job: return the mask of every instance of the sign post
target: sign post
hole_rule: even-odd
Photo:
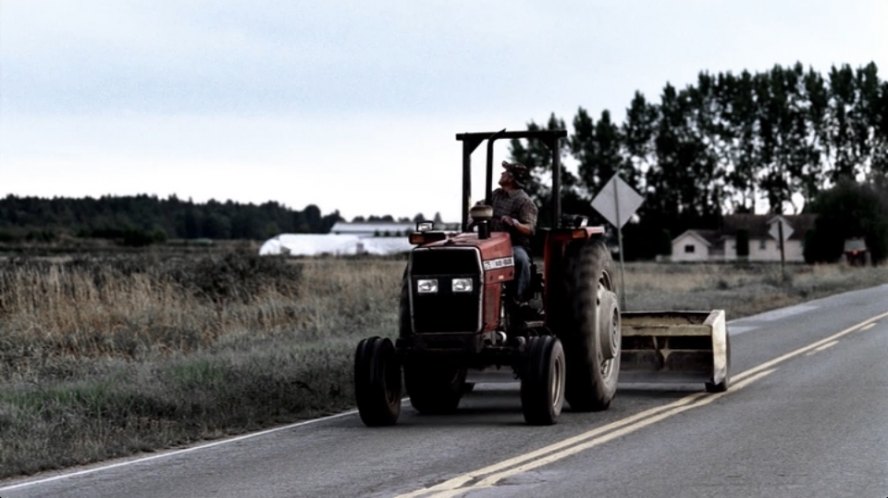
[[[791,236],[794,231],[782,216],[777,216],[769,231],[769,234],[778,241],[781,261],[781,269],[782,279],[785,284],[787,279],[785,267],[785,241]]]
[[[592,201],[592,207],[617,229],[620,263],[620,292],[622,309],[626,310],[625,284],[624,273],[624,256],[622,234],[621,230],[624,225],[634,214],[643,202],[644,198],[616,174],[611,178]]]

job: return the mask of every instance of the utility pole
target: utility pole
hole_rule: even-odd
[[[782,281],[786,284],[787,278],[785,266],[785,254],[784,231],[783,222],[781,218],[777,223],[778,227],[778,236],[780,252],[781,261],[781,265]]]

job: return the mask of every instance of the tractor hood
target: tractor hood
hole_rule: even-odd
[[[477,234],[473,232],[468,232],[451,236],[445,239],[425,244],[416,249],[429,249],[466,248],[472,247],[479,250],[483,262],[512,257],[512,245],[510,239],[509,234],[505,232],[495,232],[491,233],[490,237],[485,239],[480,239]]]

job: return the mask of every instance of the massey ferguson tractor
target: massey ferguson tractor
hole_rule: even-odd
[[[728,388],[724,312],[693,314],[669,313],[670,317],[678,316],[681,327],[659,327],[661,314],[640,314],[626,321],[634,321],[633,350],[628,355],[620,353],[624,347],[612,257],[606,245],[604,227],[588,226],[585,216],[562,216],[560,200],[560,163],[558,141],[567,136],[565,130],[504,131],[493,133],[465,133],[455,136],[463,144],[462,229],[458,234],[436,230],[431,222],[417,223],[417,230],[408,236],[415,247],[410,254],[401,289],[398,339],[373,337],[362,340],[356,348],[354,380],[357,405],[361,419],[368,426],[395,425],[400,413],[403,386],[413,408],[423,415],[455,412],[462,395],[471,388],[466,379],[469,369],[510,368],[519,380],[522,411],[527,424],[544,425],[556,423],[565,400],[573,411],[607,410],[615,394],[622,361],[643,372],[687,374],[688,364],[705,375],[708,391]],[[532,263],[531,301],[518,304],[513,288],[515,272],[510,234],[490,230],[494,140],[519,138],[543,141],[552,153],[552,195],[549,224],[537,223],[535,245],[543,254]],[[470,208],[471,152],[487,141],[486,201]],[[671,347],[676,329],[685,349]],[[685,332],[702,337],[702,341],[688,341]],[[713,349],[722,353],[713,363]]]

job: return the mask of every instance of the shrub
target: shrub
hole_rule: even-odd
[[[843,252],[845,239],[863,237],[871,254],[873,263],[881,262],[888,257],[888,186],[875,184],[862,184],[846,181],[840,183],[833,188],[820,194],[813,202],[810,210],[818,215],[814,230],[806,236],[805,256],[806,262],[833,262],[838,260]]]

